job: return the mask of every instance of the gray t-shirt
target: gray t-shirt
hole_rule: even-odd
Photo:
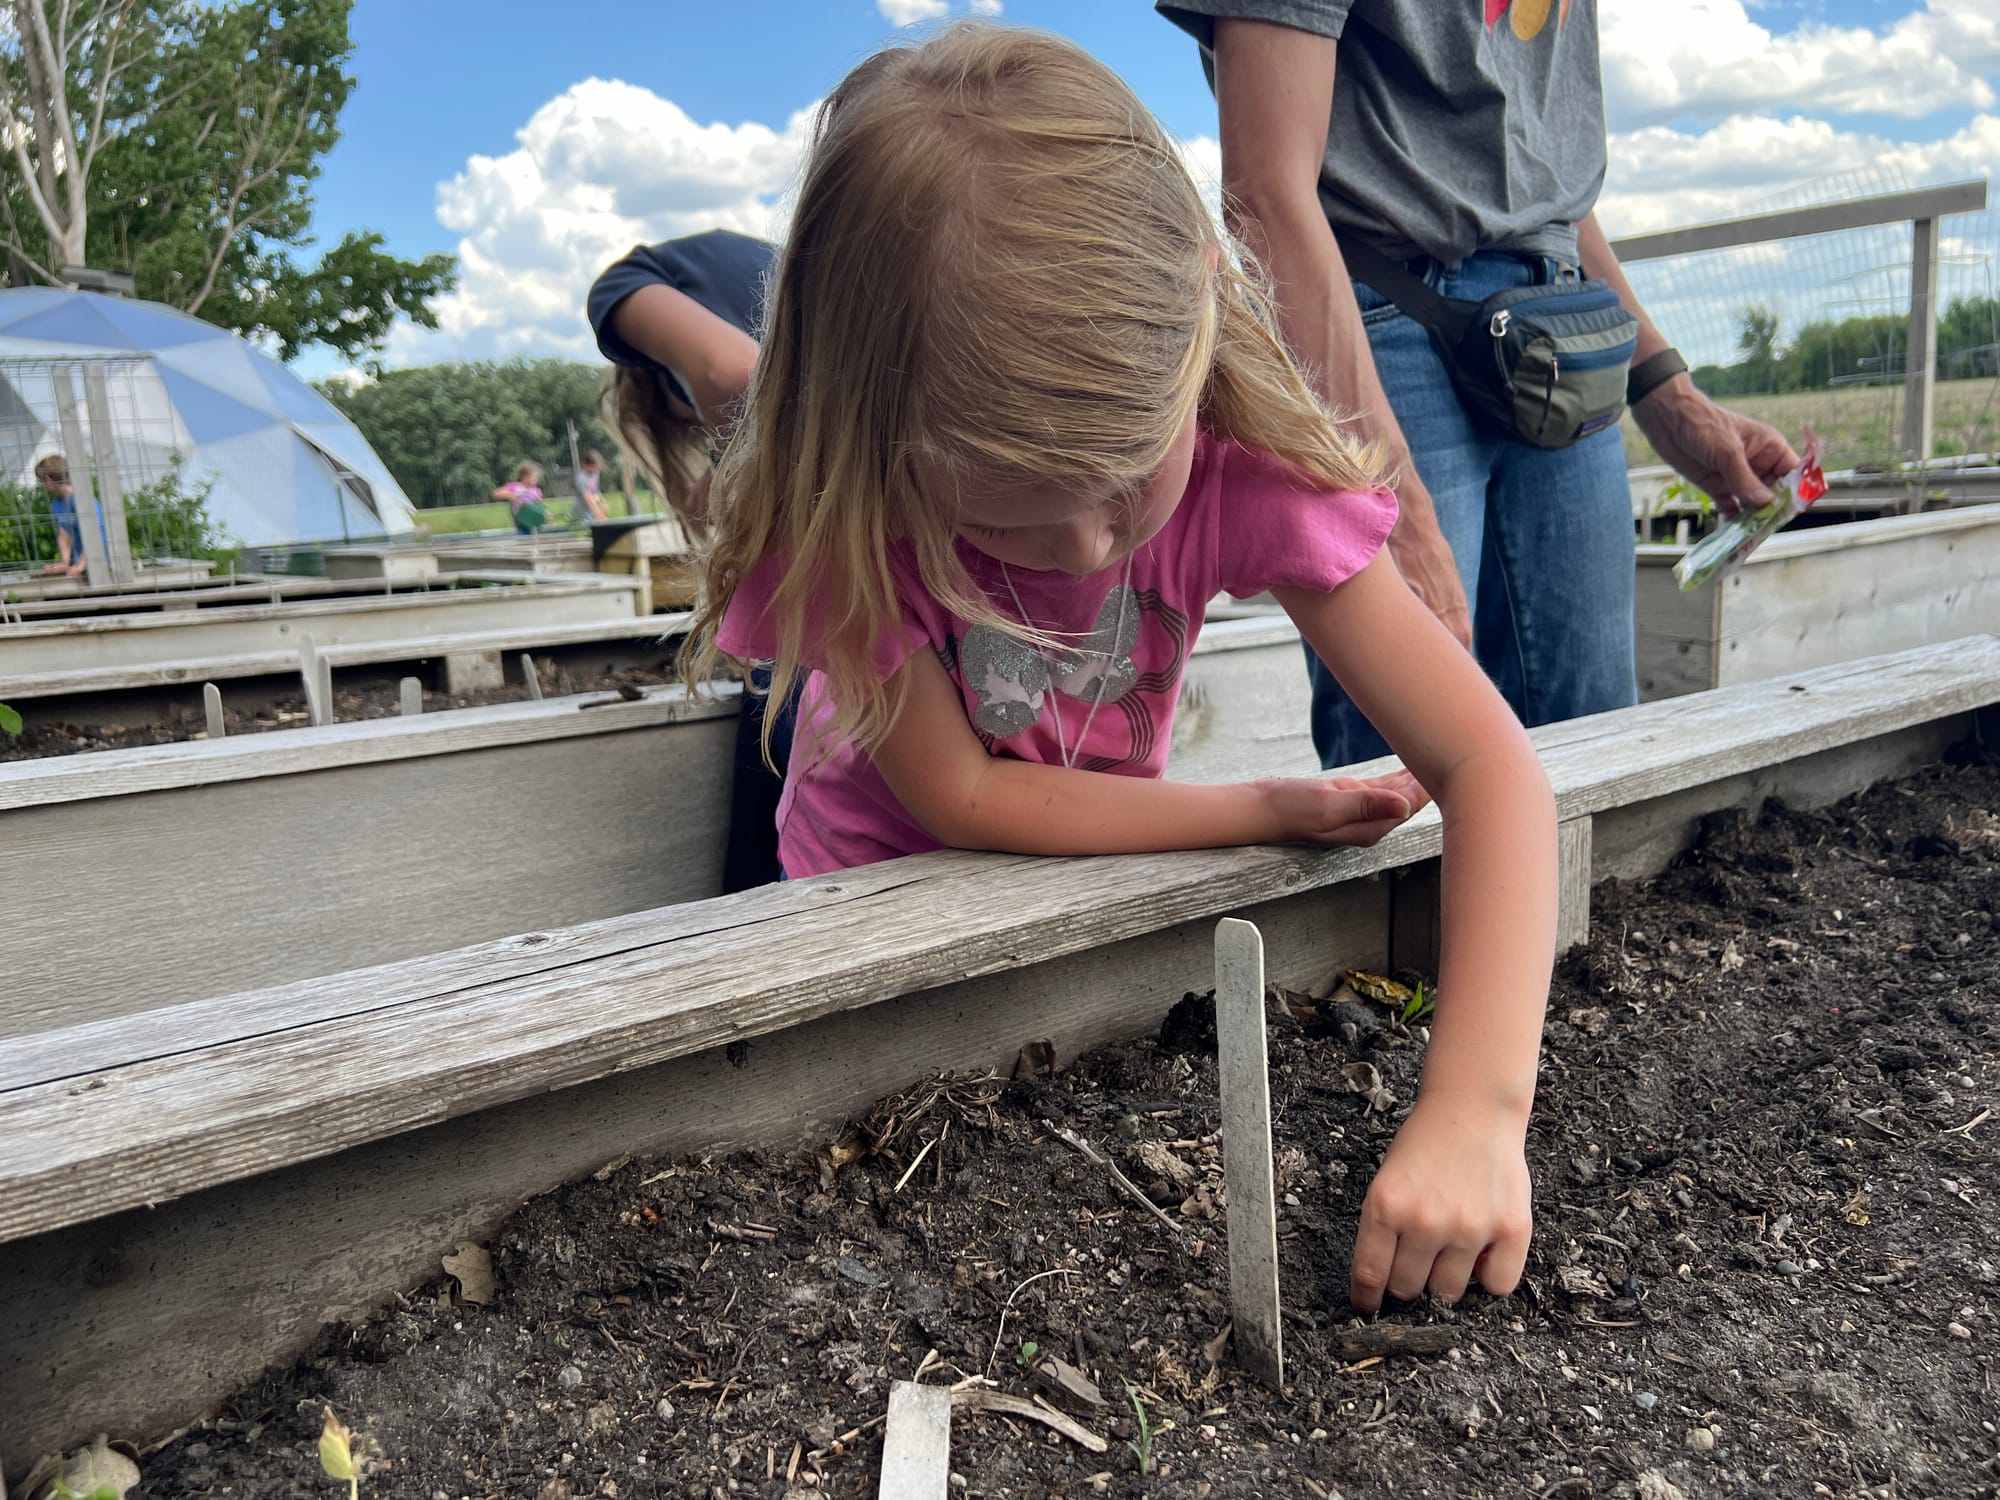
[[[1213,19],[1221,15],[1273,22],[1338,40],[1336,82],[1319,190],[1323,208],[1336,231],[1353,231],[1399,259],[1427,253],[1449,264],[1481,250],[1502,249],[1577,261],[1575,224],[1594,207],[1605,172],[1605,133],[1595,0],[1378,0],[1158,0],[1157,10],[1197,39],[1211,83]]]

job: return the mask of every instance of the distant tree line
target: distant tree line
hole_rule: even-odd
[[[381,371],[366,384],[327,380],[318,389],[357,425],[415,504],[422,507],[480,502],[525,459],[543,465],[550,494],[569,493],[568,423],[575,423],[579,451],[594,448],[606,455],[612,488],[618,475],[615,447],[595,410],[602,366],[554,359],[444,364]]]
[[[1780,319],[1769,307],[1754,304],[1739,311],[1738,357],[1733,363],[1700,365],[1692,372],[1696,385],[1712,396],[1815,390],[1838,384],[1901,380],[1905,369],[1907,326],[1903,315],[1878,315],[1816,320],[1805,324],[1781,347]],[[1941,379],[1990,377],[2000,372],[2000,298],[1976,296],[1953,300],[1939,316],[1936,371]]]

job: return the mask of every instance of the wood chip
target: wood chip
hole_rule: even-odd
[[[1423,1356],[1442,1354],[1458,1346],[1462,1337],[1457,1329],[1447,1325],[1401,1325],[1378,1323],[1339,1333],[1337,1346],[1340,1358],[1348,1362],[1394,1355]]]
[[[1051,1393],[1087,1408],[1103,1408],[1107,1404],[1098,1386],[1082,1370],[1054,1355],[1046,1355],[1036,1362],[1030,1373]]]
[[[1108,1441],[1053,1408],[1026,1398],[984,1388],[972,1387],[956,1391],[953,1396],[954,1406],[978,1413],[1013,1416],[1039,1422],[1093,1453],[1103,1453],[1108,1447]]]

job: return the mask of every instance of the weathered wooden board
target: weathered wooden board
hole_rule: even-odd
[[[1439,825],[1433,808],[1371,850],[1240,849],[1080,861],[946,855],[893,866],[909,883],[848,900],[849,876],[796,883],[777,897],[788,922],[757,921],[754,931],[675,933],[582,963],[558,948],[547,970],[491,980],[479,955],[449,954],[419,961],[399,979],[410,999],[381,1005],[382,976],[359,987],[349,975],[334,980],[348,1012],[277,1034],[96,1074],[86,1119],[79,1120],[64,1084],[0,1095],[0,1236],[36,1231],[356,1144],[445,1115],[474,1112],[539,1089],[559,1088],[965,976],[1016,966],[1025,952],[1056,957],[1299,890],[1413,864],[1439,852]],[[1564,725],[1543,757],[1565,819],[1637,803],[1977,708],[2000,696],[2000,640],[1987,638]],[[949,871],[948,897],[922,882]],[[1075,910],[1080,885],[1093,893],[1086,910]],[[748,920],[755,903],[723,907]]]
[[[1279,774],[1314,774],[1319,768],[1310,733],[1310,697],[1303,646],[1291,620],[1281,613],[1207,622],[1185,670],[1166,774],[1180,780],[1215,783]]]
[[[9,627],[0,640],[0,678],[169,663],[177,660],[268,652],[290,645],[296,631],[311,630],[323,646],[456,632],[517,628],[527,621],[549,625],[632,617],[651,612],[646,589],[638,581],[591,575],[557,582],[537,581],[492,588],[468,588],[167,611],[39,621]]]
[[[1049,1039],[1061,1059],[1156,1026],[1181,993],[1213,982],[1213,922],[1205,918],[1054,959],[965,978],[757,1038],[743,1051],[720,1047],[555,1093],[537,1089],[504,1108],[437,1124],[322,1160],[0,1247],[0,1442],[9,1473],[76,1432],[164,1433],[310,1341],[324,1321],[359,1315],[436,1272],[437,1258],[463,1239],[480,1239],[527,1198],[622,1155],[786,1146],[820,1140],[844,1118],[935,1069],[1010,1069],[1024,1040]],[[1295,986],[1317,984],[1336,968],[1380,963],[1386,931],[1386,887],[1367,881],[1337,894],[1317,889],[1243,910],[1264,932],[1272,981]],[[607,961],[651,922],[682,931],[723,924],[770,932],[768,955],[787,950],[782,913],[834,899],[819,882],[799,882],[717,902],[496,945],[464,975],[545,961],[550,949]],[[879,867],[854,885],[858,895],[924,881],[934,916],[958,913],[955,876],[972,855],[917,860],[929,873]],[[133,1052],[172,1046],[175,1026],[190,1027],[183,1045],[201,1045],[226,1008],[212,1003],[163,1020]],[[312,991],[333,1012],[353,1005],[352,984],[329,983]],[[79,1047],[116,1046],[121,1029],[114,1024],[74,1039]],[[235,1023],[237,1036],[277,1022],[261,1011]],[[389,969],[369,982],[391,996]]]
[[[734,694],[691,706],[677,688],[640,702],[573,698],[76,757],[0,766],[0,840],[9,874],[0,885],[0,1037],[447,949],[515,933],[712,896],[720,890],[736,712]],[[47,892],[66,893],[61,941],[51,941]]]
[[[1639,547],[1637,618],[1641,696],[1648,699],[1760,680],[1826,665],[2000,630],[2000,506],[1973,507],[1790,531],[1767,542],[1740,571],[1720,584],[1682,594],[1670,571],[1684,548]]]

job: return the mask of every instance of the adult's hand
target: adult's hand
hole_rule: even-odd
[[[1468,601],[1449,547],[1435,521],[1435,513],[1428,494],[1412,468],[1407,467],[1395,486],[1402,511],[1388,540],[1391,554],[1406,583],[1464,647],[1472,647],[1472,630]]]
[[[1713,403],[1682,373],[1646,397],[1633,410],[1634,418],[1661,457],[1684,477],[1710,495],[1725,516],[1764,505],[1771,499],[1770,485],[1799,464],[1798,455],[1776,428]]]

